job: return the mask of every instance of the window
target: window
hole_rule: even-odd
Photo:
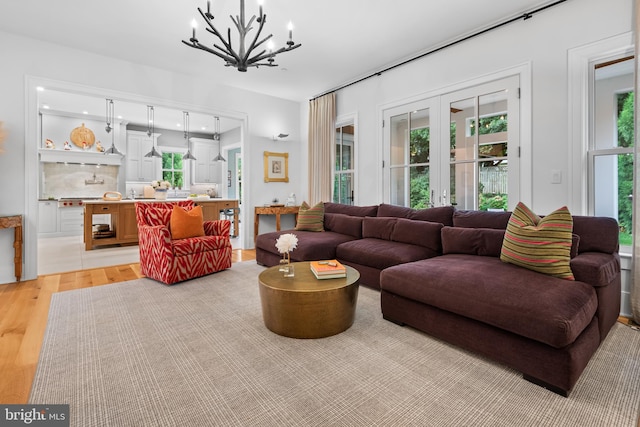
[[[354,164],[355,154],[355,127],[352,123],[336,127],[335,152],[334,151],[335,160],[333,190],[333,202],[354,205],[354,182],[355,168]]]
[[[183,154],[177,152],[163,151],[162,156],[162,179],[171,183],[172,187],[175,188],[182,189],[184,185]]]
[[[634,84],[633,57],[628,57],[594,65],[594,72],[593,135],[590,141],[588,173],[589,177],[589,211],[592,215],[613,217],[618,220],[620,228],[620,248],[630,248],[632,244],[632,211],[634,124]]]

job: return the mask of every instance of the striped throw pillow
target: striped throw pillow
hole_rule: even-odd
[[[312,208],[304,201],[299,208],[296,230],[305,231],[312,231],[319,232],[324,231],[323,225],[324,215],[324,203],[320,202]]]
[[[567,207],[563,207],[542,218],[535,214],[523,203],[519,203],[513,212],[508,222],[501,252],[500,259],[504,262],[510,263],[542,273],[567,280],[575,280],[570,267],[570,254],[572,242],[573,219]]]

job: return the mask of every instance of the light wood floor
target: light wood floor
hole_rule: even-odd
[[[27,403],[38,360],[47,320],[51,295],[56,292],[127,281],[143,277],[140,273],[139,263],[39,276],[37,279],[13,284],[0,285],[0,404],[23,404]],[[255,260],[255,250],[233,250],[232,262]]]

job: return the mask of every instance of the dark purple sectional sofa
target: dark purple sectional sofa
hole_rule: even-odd
[[[499,258],[505,228],[510,216],[508,212],[457,211],[450,207],[417,210],[389,205],[358,207],[325,203],[325,232],[309,232],[290,230],[259,235],[256,244],[257,262],[264,265],[276,265],[281,257],[275,248],[275,239],[282,233],[291,232],[299,236],[298,248],[290,254],[294,261],[336,258],[361,272],[361,284],[380,290],[383,317],[392,322],[413,327],[438,338],[488,357],[522,372],[525,378],[560,394],[567,396],[592,356],[617,319],[620,309],[620,262],[618,253],[618,223],[610,218],[574,216],[574,237],[571,266],[576,281],[556,278],[502,262]]]

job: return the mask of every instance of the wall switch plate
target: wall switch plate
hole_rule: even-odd
[[[551,179],[551,183],[554,184],[560,184],[562,181],[562,174],[561,170],[552,170]]]

